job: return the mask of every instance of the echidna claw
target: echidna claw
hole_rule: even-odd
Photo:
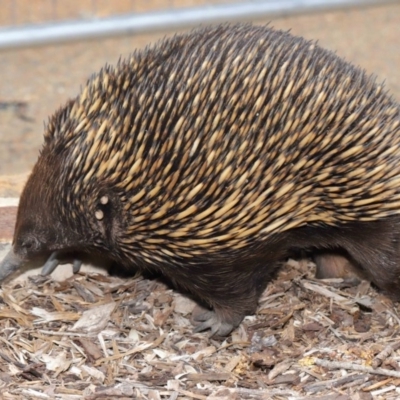
[[[232,324],[222,320],[214,310],[208,310],[198,306],[195,309],[192,314],[192,321],[195,325],[194,332],[196,333],[204,331],[210,329],[211,333],[210,337],[216,336],[225,337],[236,327]]]
[[[212,317],[200,324],[195,327],[194,330],[195,333],[204,331],[205,330],[210,329],[210,337],[217,336],[224,337],[228,335],[232,331],[234,327],[232,324],[225,322],[221,321],[215,313]]]
[[[41,275],[45,276],[51,274],[58,266],[59,265],[63,263],[60,259],[58,254],[57,252],[53,252],[48,259],[44,265],[41,272]],[[75,274],[79,272],[82,264],[82,261],[78,259],[74,259],[73,262],[73,273]]]
[[[57,257],[57,252],[53,252],[48,259],[44,265],[41,272],[41,275],[45,276],[50,274],[56,269],[60,262],[59,261]]]
[[[79,259],[74,259],[73,264],[73,273],[76,274],[79,272],[82,265],[82,261]]]

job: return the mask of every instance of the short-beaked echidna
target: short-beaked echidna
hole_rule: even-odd
[[[244,316],[255,311],[258,299],[279,262],[301,249],[321,252],[319,264],[333,264],[323,254],[336,252],[380,287],[395,293],[400,284],[400,107],[379,84],[361,70],[311,42],[271,28],[239,24],[204,28],[163,40],[94,75],[76,98],[70,101],[50,119],[45,132],[45,143],[20,200],[12,250],[1,265],[1,279],[27,261],[39,255],[51,256],[44,271],[52,270],[63,256],[85,254],[102,255],[123,268],[161,273],[180,289],[189,292],[210,309],[197,314],[198,330],[210,328],[213,334],[226,335],[241,322]]]

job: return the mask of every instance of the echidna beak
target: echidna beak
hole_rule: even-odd
[[[3,281],[5,279],[15,271],[19,268],[21,267],[24,262],[24,261],[21,257],[16,254],[15,254],[13,250],[10,250],[9,252],[1,262],[0,265],[0,281]]]

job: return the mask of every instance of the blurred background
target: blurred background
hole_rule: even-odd
[[[226,0],[88,0],[0,0],[0,176],[27,173],[36,160],[42,143],[43,122],[69,98],[75,96],[88,77],[107,63],[115,64],[120,56],[125,57],[134,50],[165,36],[195,26],[224,20],[251,21],[261,24],[269,23],[273,27],[290,31],[308,39],[315,39],[324,47],[331,49],[346,59],[377,75],[379,81],[384,81],[394,97],[400,100],[400,1],[368,0],[351,1],[341,0],[257,0],[250,1]]]

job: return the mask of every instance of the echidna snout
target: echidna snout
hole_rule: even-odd
[[[271,28],[237,24],[205,28],[163,40],[94,75],[79,95],[54,114],[47,124],[43,149],[21,197],[14,238],[13,250],[0,266],[1,279],[22,263],[37,256],[48,257],[44,272],[51,272],[65,256],[74,259],[75,271],[79,270],[82,255],[96,255],[108,260],[113,268],[147,271],[165,276],[178,288],[195,296],[205,308],[194,315],[198,331],[210,329],[213,334],[226,335],[241,322],[244,316],[255,312],[258,299],[281,262],[302,249],[314,254],[321,269],[341,270],[345,265],[395,294],[400,283],[400,162],[400,107],[383,88],[361,70],[311,42]]]

